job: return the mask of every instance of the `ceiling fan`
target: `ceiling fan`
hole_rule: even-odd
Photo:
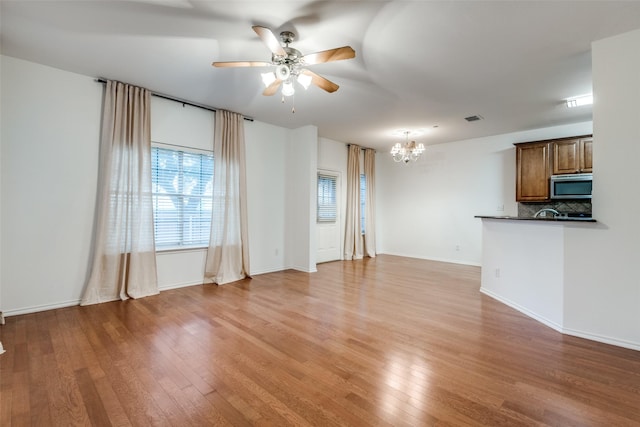
[[[266,87],[262,94],[267,96],[274,95],[282,85],[282,97],[295,94],[294,81],[298,82],[306,89],[311,83],[330,93],[337,91],[339,86],[333,82],[305,68],[311,65],[341,60],[355,58],[355,51],[349,46],[341,47],[304,55],[300,51],[288,46],[295,39],[295,34],[289,31],[284,31],[279,34],[284,47],[270,29],[262,26],[253,26],[252,28],[267,46],[272,53],[271,62],[257,61],[245,61],[213,62],[212,65],[216,67],[264,67],[275,66],[275,71],[262,74],[262,80]]]

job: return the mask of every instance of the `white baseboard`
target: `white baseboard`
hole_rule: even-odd
[[[268,268],[256,270],[252,271],[250,275],[253,276],[283,271],[283,270],[287,269],[284,267],[275,267],[271,268]]]
[[[640,343],[633,342],[610,337],[567,328],[566,328],[535,313],[509,300],[499,296],[494,293],[481,287],[480,292],[530,317],[563,334],[586,339],[593,341],[617,346],[634,350],[640,350]]]
[[[317,272],[317,268],[315,267],[311,268],[311,269],[307,267],[302,267],[292,266],[291,269],[298,271],[309,273],[313,273]]]
[[[73,300],[55,303],[39,305],[27,307],[16,309],[3,310],[4,316],[7,317],[13,316],[33,313],[55,309],[68,307],[75,306],[79,305],[81,300],[80,299],[76,300]]]
[[[192,286],[198,285],[202,285],[204,281],[200,280],[202,281],[193,281],[174,284],[162,286],[163,287],[159,287],[159,291],[161,292],[167,290],[175,289]]]
[[[14,316],[39,312],[68,307],[76,306],[80,305],[81,299],[76,300],[72,300],[48,304],[37,305],[15,309],[3,310],[2,309],[4,317]],[[160,292],[167,290],[201,284],[201,282],[197,282],[193,283],[181,283],[181,284],[159,287]],[[108,302],[107,300],[102,302]]]
[[[575,330],[568,328],[563,328],[563,333],[569,335],[590,340],[612,345],[630,349],[640,351],[640,343],[636,343],[628,341],[590,333]]]

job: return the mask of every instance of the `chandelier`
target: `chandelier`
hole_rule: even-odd
[[[405,164],[411,161],[416,161],[420,156],[424,152],[425,148],[423,143],[418,144],[414,141],[409,141],[409,137],[410,131],[407,130],[402,132],[405,136],[405,144],[397,143],[392,147],[390,152],[395,162],[404,162]]]

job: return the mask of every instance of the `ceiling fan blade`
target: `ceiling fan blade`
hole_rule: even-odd
[[[231,61],[227,62],[213,62],[211,66],[218,67],[263,67],[273,65],[269,62],[259,61]]]
[[[272,83],[263,91],[263,95],[267,96],[271,96],[275,94],[280,86],[282,82],[282,80],[278,79]]]
[[[307,75],[312,78],[312,83],[324,90],[330,93],[337,91],[339,87],[338,85],[323,77],[307,69],[304,69],[300,72]]]
[[[272,53],[278,56],[285,56],[287,55],[277,38],[270,29],[265,27],[259,26],[253,26],[252,28],[262,40],[266,45]]]
[[[337,48],[304,55],[302,59],[305,65],[310,65],[341,60],[350,59],[355,57],[355,53],[354,49],[349,46],[345,46]]]

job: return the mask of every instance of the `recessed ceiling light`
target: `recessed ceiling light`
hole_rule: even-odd
[[[569,98],[565,100],[567,107],[571,108],[594,104],[593,103],[593,95],[591,94],[586,94],[588,95],[583,95],[570,98]]]

